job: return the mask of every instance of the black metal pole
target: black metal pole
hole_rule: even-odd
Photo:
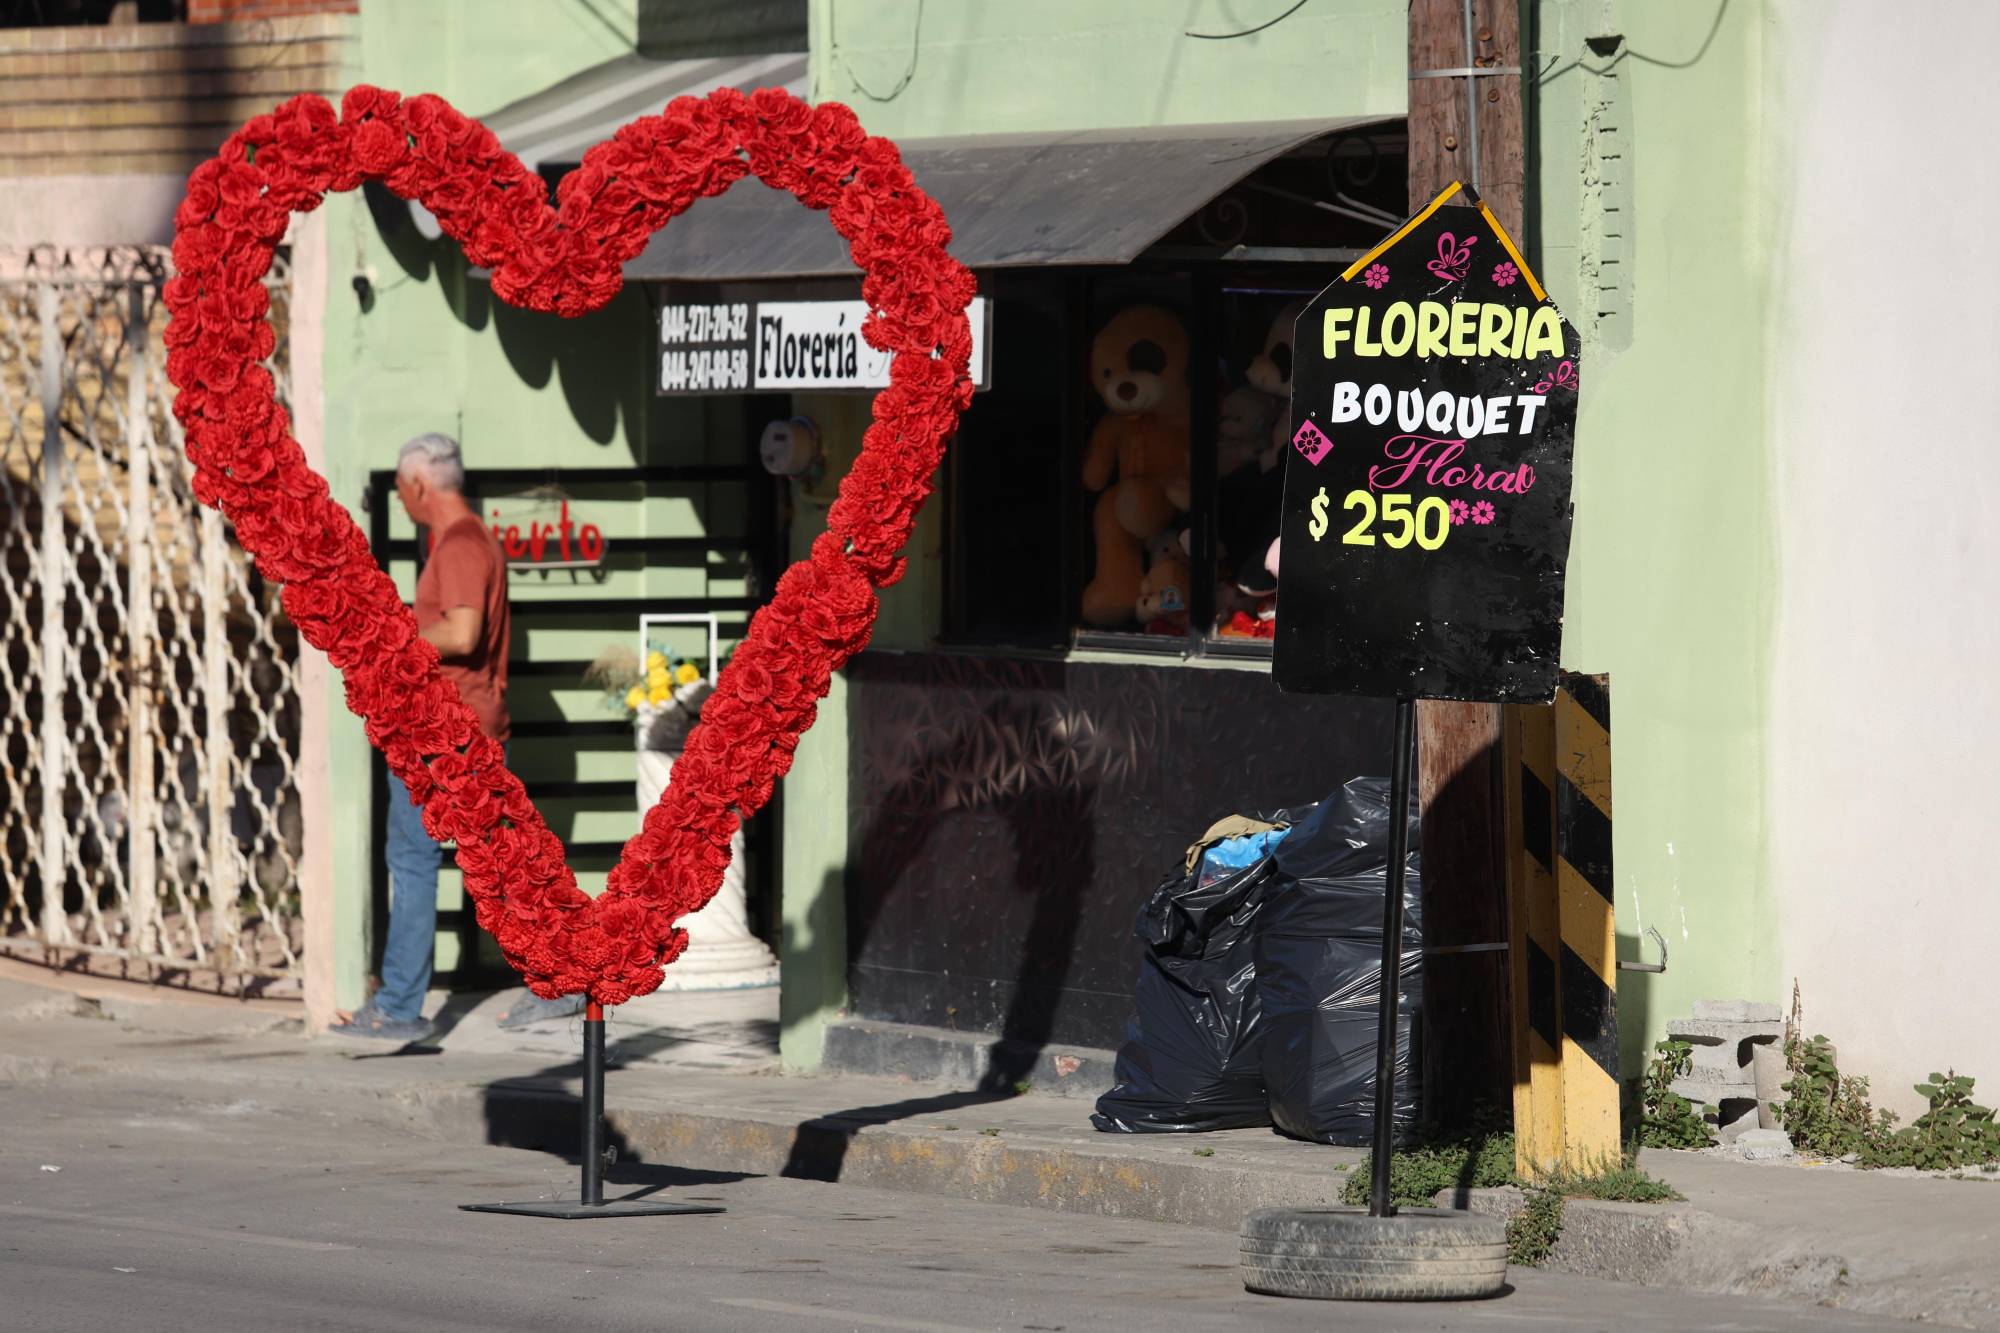
[[[1390,1174],[1393,1145],[1395,1081],[1405,879],[1408,850],[1408,821],[1415,724],[1414,699],[1402,698],[1396,702],[1395,745],[1391,777],[1389,859],[1384,907],[1370,1204],[1370,1216],[1387,1217],[1395,1212],[1390,1197]]]
[[[584,1045],[581,1204],[592,1207],[603,1206],[605,1027],[602,1006],[594,1001],[587,1004],[584,1028]]]

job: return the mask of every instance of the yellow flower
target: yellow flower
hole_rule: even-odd
[[[646,678],[647,688],[658,688],[670,685],[672,681],[669,673],[664,667],[648,671]]]
[[[672,696],[670,688],[666,687],[655,687],[650,694],[650,702],[655,705],[660,705],[669,701]]]
[[[692,662],[681,664],[674,676],[675,683],[684,685],[693,683],[701,679],[701,672]]]
[[[635,710],[648,699],[646,692],[642,687],[634,686],[625,696],[625,707],[629,710]]]
[[[668,665],[665,655],[657,650],[649,652],[646,661],[646,665],[649,671],[663,669]]]

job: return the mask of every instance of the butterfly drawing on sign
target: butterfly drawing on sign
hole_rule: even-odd
[[[1471,261],[1471,246],[1477,242],[1478,236],[1468,236],[1461,242],[1453,233],[1445,232],[1439,237],[1437,258],[1429,261],[1427,267],[1432,274],[1448,282],[1464,280],[1468,273]]]
[[[1548,375],[1532,386],[1532,392],[1545,395],[1555,388],[1563,388],[1573,393],[1577,391],[1578,379],[1574,363],[1565,359]]]

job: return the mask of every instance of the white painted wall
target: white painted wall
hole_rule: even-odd
[[[1987,138],[2000,113],[1990,59],[2000,44],[2000,5],[1988,0],[1930,0],[1914,7],[1869,0],[1773,0],[1766,35],[1766,129],[1779,268],[1770,315],[1770,428],[1776,462],[1778,589],[1767,774],[1772,856],[1785,975],[1800,981],[1807,1029],[1833,1038],[1847,1072],[1870,1075],[1878,1103],[1905,1114],[1922,1107],[1909,1085],[1948,1063],[1978,1078],[1980,1101],[2000,1093],[2000,882],[1994,831],[2000,823],[2000,179]]]
[[[77,248],[126,244],[166,244],[172,240],[173,216],[186,189],[186,174],[33,176],[0,178],[0,247],[18,248],[38,244]]]

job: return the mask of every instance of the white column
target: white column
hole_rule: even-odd
[[[42,728],[41,767],[42,815],[41,865],[43,941],[50,947],[68,942],[69,932],[63,905],[68,863],[63,804],[67,785],[64,707],[67,691],[66,664],[66,543],[64,539],[63,482],[66,462],[60,427],[61,390],[64,353],[58,325],[58,293],[53,281],[44,280],[38,292],[41,356],[40,399],[43,416],[41,467],[41,562],[42,637],[41,670]]]
[[[150,483],[152,440],[147,401],[147,323],[144,287],[135,282],[130,288],[126,343],[127,369],[127,417],[125,434],[129,481],[127,530],[127,591],[129,654],[127,825],[130,897],[126,928],[126,946],[142,953],[158,953],[157,859],[154,760],[153,642],[157,627],[152,590],[154,517]]]
[[[662,991],[720,990],[773,985],[779,980],[778,961],[767,946],[751,933],[747,920],[747,901],[743,835],[740,828],[732,838],[729,861],[720,890],[705,907],[677,923],[689,933],[689,945],[682,955],[666,967]],[[638,753],[637,796],[641,817],[657,803],[669,780],[674,756],[665,752],[641,749]]]
[[[222,980],[240,963],[237,918],[238,879],[236,850],[231,823],[235,795],[230,782],[231,752],[228,717],[231,698],[230,653],[226,629],[228,597],[226,537],[222,515],[204,505],[200,517],[202,576],[204,735],[204,790],[208,817],[206,875],[211,913],[212,964]]]
[[[298,877],[304,940],[303,993],[308,1031],[321,1032],[331,1025],[338,1005],[337,981],[342,948],[351,958],[367,952],[361,938],[340,939],[335,899],[331,734],[335,715],[330,705],[331,673],[325,654],[300,640],[297,668],[300,732],[297,785],[302,817],[302,848]],[[290,373],[292,432],[311,467],[327,476],[324,435],[324,368],[328,254],[326,213],[322,211],[294,219],[291,232]]]

